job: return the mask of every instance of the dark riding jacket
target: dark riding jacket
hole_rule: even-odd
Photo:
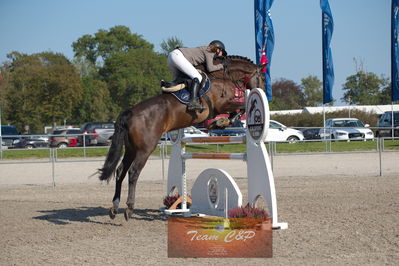
[[[209,47],[207,46],[199,46],[201,47],[189,48],[183,48],[185,47],[178,48],[183,54],[188,61],[195,67],[200,65],[204,65],[205,66],[207,71],[212,72],[222,69],[223,69],[223,64],[214,64],[213,60],[215,55],[215,53],[211,51]]]

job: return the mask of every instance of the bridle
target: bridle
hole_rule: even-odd
[[[230,77],[229,70],[227,63],[225,58],[223,61],[224,68],[223,69],[223,77],[210,74],[208,74],[210,80],[219,79],[232,82],[234,85],[234,90],[236,89],[242,93],[244,93],[248,86],[248,85],[254,77],[255,75],[256,79],[256,87],[259,88],[260,86],[263,73],[260,66],[256,66],[254,71],[249,75],[245,75],[241,78],[237,80]],[[223,84],[223,88],[221,96],[223,98],[226,93],[226,86],[227,85]],[[234,98],[236,99],[241,97],[236,93],[234,93]]]
[[[260,86],[260,80],[262,79],[262,75],[263,75],[261,71],[260,65],[258,65],[253,73],[248,77],[244,77],[247,81],[246,85],[247,85],[254,76],[256,76],[256,87],[259,88]],[[246,86],[244,86],[246,87],[248,86]]]

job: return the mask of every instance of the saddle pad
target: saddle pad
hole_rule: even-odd
[[[186,88],[181,89],[181,90],[174,92],[171,93],[174,97],[182,103],[184,104],[188,104],[190,99],[190,91]],[[209,89],[211,85],[211,83],[209,79],[206,79],[204,86],[200,89],[199,93],[199,97],[201,97],[208,92]]]

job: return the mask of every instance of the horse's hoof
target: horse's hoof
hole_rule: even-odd
[[[111,207],[109,210],[109,215],[111,219],[114,219],[116,217],[117,211],[115,208]]]
[[[128,208],[127,208],[124,213],[125,220],[127,221],[131,218],[133,214],[133,210]]]
[[[216,125],[220,128],[224,128],[230,125],[230,121],[229,119],[225,117],[222,117],[216,120]]]

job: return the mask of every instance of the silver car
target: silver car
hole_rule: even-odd
[[[325,128],[321,128],[319,132],[321,139],[325,139],[346,140],[346,141],[353,140],[370,140],[374,139],[374,134],[367,123],[366,125],[357,118],[333,118],[331,119],[327,119],[325,124]]]
[[[85,146],[90,145],[110,145],[112,137],[114,133],[114,123],[112,122],[89,122],[82,125],[81,129],[83,133],[84,134],[86,135],[84,137],[85,141]],[[83,137],[79,139],[79,145],[82,146],[83,144]]]

